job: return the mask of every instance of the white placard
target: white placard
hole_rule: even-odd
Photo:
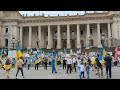
[[[25,57],[29,57],[30,55],[29,54],[25,54],[24,58]]]
[[[16,56],[16,50],[10,50],[12,51],[8,51],[8,58],[15,58]]]
[[[37,52],[38,51],[33,51],[33,54],[36,54]]]
[[[120,51],[118,51],[118,55],[120,55]]]
[[[109,53],[111,56],[112,54],[112,52],[106,52]]]

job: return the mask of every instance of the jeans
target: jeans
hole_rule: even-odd
[[[20,69],[23,77],[24,76],[23,73],[23,68],[19,68],[17,69],[16,78]]]
[[[60,70],[60,65],[58,65],[58,69]]]
[[[109,78],[111,78],[111,66],[106,66],[106,74],[108,78],[108,70],[109,72]]]
[[[69,70],[71,74],[71,64],[67,64],[67,74]]]
[[[86,72],[89,79],[90,71],[91,70],[86,70]]]
[[[78,67],[78,75],[80,78],[80,67]]]
[[[82,75],[84,79],[84,71],[81,71],[80,74],[80,78],[82,78]]]

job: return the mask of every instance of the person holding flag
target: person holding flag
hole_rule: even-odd
[[[9,76],[10,69],[12,66],[12,59],[7,59],[5,63],[4,68],[6,72],[6,79],[7,79],[11,78]]]
[[[35,57],[34,63],[35,65],[35,71],[37,69],[38,71],[38,66],[40,61],[38,57],[36,55]]]

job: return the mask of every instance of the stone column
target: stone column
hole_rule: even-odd
[[[23,32],[23,28],[24,27],[20,26],[20,45],[22,49],[22,42]]]
[[[30,49],[32,46],[32,26],[29,26],[29,43],[28,48]]]
[[[67,49],[71,49],[70,38],[70,25],[67,25]]]
[[[58,25],[57,28],[57,49],[61,49],[61,36],[60,25]]]
[[[86,47],[90,46],[89,45],[89,41],[90,33],[90,26],[91,25],[87,24],[87,28],[86,39]]]
[[[77,48],[80,49],[81,48],[80,39],[80,28],[78,23],[77,26]]]
[[[41,26],[38,26],[38,34],[39,44],[39,48],[41,48]]]
[[[4,46],[5,40],[4,42],[5,38],[4,37],[5,27],[3,26],[1,26],[1,32],[2,36],[1,34],[2,39],[1,37],[1,44],[3,48]]]
[[[97,23],[97,30],[98,42],[98,48],[101,48],[102,47],[101,43],[100,32],[100,23]]]
[[[111,34],[110,23],[108,23],[108,47],[112,46],[111,45]]]
[[[48,42],[47,49],[51,49],[51,36],[50,25],[48,25]]]
[[[2,48],[2,29],[0,24],[0,48]]]

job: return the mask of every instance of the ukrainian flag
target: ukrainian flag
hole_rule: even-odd
[[[29,53],[30,54],[34,53],[33,52],[32,48],[30,48]]]
[[[12,64],[8,65],[5,65],[3,66],[5,70],[9,70],[12,66]]]
[[[104,58],[106,54],[105,47],[103,44],[102,47],[99,58],[98,59],[101,64],[105,63],[104,62]]]
[[[56,71],[58,71],[57,61],[55,57],[54,67],[55,66]]]
[[[5,49],[3,50],[5,55],[7,54],[7,51]]]
[[[37,57],[34,63],[35,64],[39,63],[40,61]]]
[[[19,46],[17,44],[16,47],[16,60],[17,62],[19,58],[23,56]]]
[[[36,52],[38,53],[34,56],[37,56],[39,59],[41,57],[41,53],[40,52]]]

